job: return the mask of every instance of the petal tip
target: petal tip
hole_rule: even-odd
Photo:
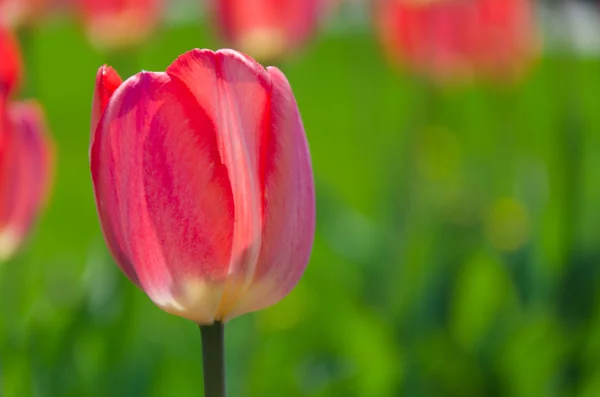
[[[111,67],[104,64],[97,70],[94,95],[92,106],[92,112],[90,130],[90,140],[93,144],[95,132],[106,107],[107,107],[110,99],[119,86],[122,84],[122,80],[118,73]]]

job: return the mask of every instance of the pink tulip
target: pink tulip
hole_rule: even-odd
[[[516,77],[525,69],[537,48],[532,6],[530,0],[376,0],[375,18],[385,49],[391,58],[427,75],[439,80],[461,79],[479,75],[502,79]]]
[[[19,247],[24,240],[31,226],[38,215],[49,191],[52,171],[53,157],[52,145],[46,134],[45,122],[41,108],[34,102],[8,103],[8,107],[0,110],[5,117],[1,117],[0,136],[0,262],[8,259]]]
[[[318,26],[321,16],[330,5],[330,0],[211,0],[216,21],[223,37],[230,45],[259,59],[271,59],[280,57],[304,44]]]
[[[98,71],[92,116],[91,168],[98,212],[105,238],[116,261],[125,274],[163,310],[202,324],[228,320],[241,314],[270,306],[286,296],[299,280],[309,260],[315,225],[315,197],[309,153],[303,126],[294,96],[286,77],[275,67],[264,68],[249,57],[231,50],[193,50],[181,56],[164,72],[142,72],[121,83],[115,71],[104,66]]]
[[[157,22],[160,12],[160,0],[75,0],[78,4],[81,16],[86,27],[89,38],[97,46],[103,48],[114,48],[131,46],[143,41],[151,34]]]

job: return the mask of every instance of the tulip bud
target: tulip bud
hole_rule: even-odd
[[[21,73],[22,67],[20,51],[17,41],[11,32],[0,24],[0,105],[15,89],[21,77]],[[0,108],[0,112],[4,111],[2,106]]]
[[[385,48],[390,58],[437,80],[463,80],[478,75],[500,79],[507,78],[511,79],[521,75],[537,48],[532,9],[530,0],[377,0],[375,12],[376,23]]]
[[[315,207],[314,186],[307,143],[298,108],[288,81],[276,67],[264,68],[252,59],[232,50],[193,50],[181,56],[163,73],[142,72],[119,84],[120,79],[114,70],[103,66],[98,73],[92,115],[91,169],[98,212],[105,238],[117,263],[126,275],[147,294],[154,303],[167,312],[204,324],[222,321],[272,305],[287,295],[299,280],[309,259],[315,227]]]
[[[30,228],[38,214],[49,192],[52,171],[53,157],[52,145],[46,134],[46,129],[42,109],[34,102],[8,104],[8,109],[0,109],[7,114],[0,126],[0,197],[0,262],[8,259],[18,248],[24,240]]]
[[[93,44],[101,48],[119,48],[134,45],[146,39],[151,33],[157,22],[160,9],[160,0],[77,0],[80,12],[89,37]]]
[[[283,56],[288,52],[297,49],[307,40],[317,27],[321,16],[329,4],[329,0],[212,0],[213,10],[218,27],[224,39],[235,48],[247,53],[258,59],[265,59],[269,60]]]

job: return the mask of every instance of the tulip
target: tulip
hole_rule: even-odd
[[[77,0],[80,12],[90,40],[98,47],[111,49],[131,46],[143,41],[150,35],[157,22],[160,11],[160,0]]]
[[[495,78],[516,77],[522,73],[536,49],[536,38],[534,26],[532,5],[529,0],[377,0],[375,11],[376,23],[386,51],[391,58],[437,80],[463,79],[479,75]]]
[[[247,53],[258,59],[272,59],[280,57],[300,47],[310,36],[317,27],[321,16],[330,5],[330,1],[326,0],[211,0],[212,7],[218,27],[224,39],[235,48]]]
[[[30,23],[35,20],[46,6],[47,0],[0,0],[0,24],[4,23],[6,26],[17,27]]]
[[[92,140],[90,150],[90,164],[98,213],[106,241],[118,265],[129,279],[144,291],[157,306],[168,312],[205,325],[225,322],[236,316],[272,305],[287,295],[300,279],[309,259],[315,227],[315,196],[309,153],[301,117],[289,83],[281,71],[274,67],[264,68],[251,58],[232,50],[209,51],[196,49],[181,56],[163,72],[142,72],[123,82],[112,68],[104,66],[98,71],[92,111]]]
[[[8,108],[0,109],[3,114],[0,127],[0,261],[4,261],[13,255],[23,242],[31,226],[38,215],[44,203],[49,192],[53,159],[52,144],[47,136],[43,112],[38,104],[32,101],[8,104]]]
[[[17,86],[21,76],[22,64],[20,52],[16,39],[11,32],[0,24],[0,102],[0,111],[1,113],[3,108],[2,104],[13,91],[14,91]]]

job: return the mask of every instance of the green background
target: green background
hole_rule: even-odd
[[[482,84],[436,88],[386,63],[375,37],[368,29],[329,30],[316,37],[304,51],[279,66],[289,78],[299,103],[311,149],[317,188],[317,232],[312,257],[302,281],[286,299],[269,309],[230,321],[226,330],[228,386],[231,396],[528,396],[597,396],[600,392],[600,299],[599,292],[600,180],[600,61],[556,53],[542,56],[517,86]],[[0,268],[0,381],[2,396],[202,396],[202,369],[199,333],[195,324],[160,311],[119,272],[106,249],[96,215],[88,162],[89,120],[96,70],[107,61],[125,78],[142,69],[163,71],[178,55],[194,47],[219,48],[205,21],[165,26],[137,50],[108,55],[91,48],[75,21],[49,21],[22,37],[27,67],[27,83],[21,97],[37,96],[45,108],[57,151],[57,177],[48,207],[21,253]]]

